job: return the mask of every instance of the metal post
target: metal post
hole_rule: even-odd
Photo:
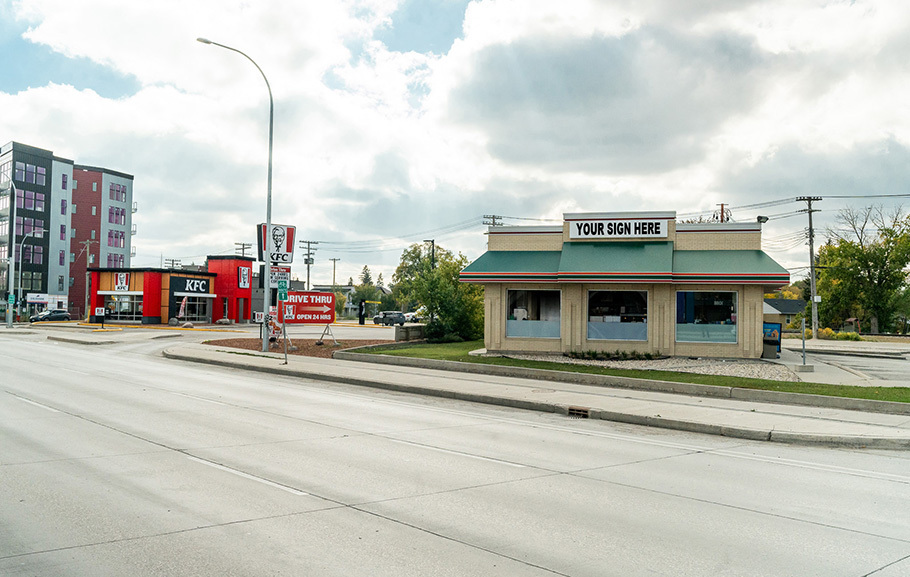
[[[17,191],[14,182],[14,174],[10,174],[9,190],[11,209],[11,217],[9,223],[9,233],[11,240],[9,248],[8,261],[8,265],[7,286],[9,294],[14,295],[15,300],[13,281],[15,277],[15,244]],[[8,300],[6,312],[6,320],[7,328],[13,328],[13,312]]]
[[[271,234],[272,175],[273,141],[273,129],[274,107],[273,98],[269,83],[263,71],[254,60],[240,50],[202,38],[196,38],[201,43],[214,45],[237,53],[243,56],[255,66],[262,76],[266,84],[269,96],[269,126],[268,149],[267,194],[266,234]],[[271,304],[271,286],[270,271],[271,263],[267,255],[265,266],[263,315],[266,328],[263,332],[262,345],[262,351],[266,353],[269,349],[269,336],[268,323]]]
[[[805,318],[801,318],[801,327],[802,349],[802,364],[805,365],[806,363],[805,335]]]

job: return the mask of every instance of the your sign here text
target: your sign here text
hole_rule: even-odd
[[[640,238],[644,237],[657,238],[667,237],[667,223],[662,220],[596,220],[594,221],[576,221],[570,222],[570,238],[575,239],[598,238]]]

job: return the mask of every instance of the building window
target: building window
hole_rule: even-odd
[[[96,232],[94,229],[90,231],[90,239],[93,240],[94,240],[96,236]]]
[[[96,206],[92,206],[92,208],[91,212],[92,216],[96,216]]]
[[[142,319],[142,313],[143,309],[142,302],[142,297],[137,295],[105,295],[105,305],[106,311],[105,315],[108,319],[123,320],[134,320],[138,321]]]
[[[37,167],[37,173],[36,184],[42,186],[46,185],[46,169],[42,167]]]
[[[64,173],[63,175],[62,173],[62,189],[65,190],[67,189],[68,177],[68,175]]]
[[[587,339],[592,340],[624,340],[647,341],[648,295],[647,291],[588,291],[588,310]]]
[[[64,285],[65,279],[64,281],[64,276],[60,275],[59,277],[58,275],[58,292],[60,292],[64,291]]]
[[[509,290],[506,327],[506,336],[518,338],[526,337],[535,338],[560,338],[560,323],[561,293],[557,290]]]
[[[92,185],[92,190],[93,192],[97,192],[97,182],[93,182]]]
[[[67,200],[62,198],[61,203],[61,215],[66,215],[67,207]]]
[[[677,295],[677,307],[676,342],[737,343],[737,338],[737,292],[711,292],[679,291]]]
[[[66,225],[60,225],[60,240],[66,240]]]

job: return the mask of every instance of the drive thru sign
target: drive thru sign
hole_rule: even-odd
[[[280,305],[281,322],[292,324],[332,324],[335,320],[335,294],[320,292],[304,292],[288,291],[288,298]]]

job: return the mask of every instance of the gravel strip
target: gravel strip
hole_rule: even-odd
[[[758,360],[673,357],[664,359],[613,361],[578,359],[556,355],[532,355],[508,354],[509,358],[525,360],[557,362],[571,364],[596,366],[621,369],[675,371],[681,372],[784,381],[801,381],[798,375],[784,365]]]

